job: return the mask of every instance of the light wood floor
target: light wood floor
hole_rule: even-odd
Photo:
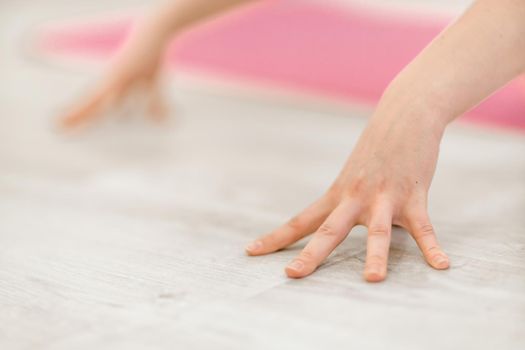
[[[139,122],[108,124],[84,134],[64,136],[52,131],[50,119],[93,78],[93,73],[47,65],[26,54],[18,45],[27,33],[30,17],[16,17],[31,5],[27,2],[7,2],[0,10],[0,76],[0,349],[381,349],[525,349],[525,135],[456,124],[447,131],[431,195],[431,213],[442,244],[452,259],[452,268],[443,272],[428,268],[412,240],[400,229],[394,233],[388,279],[382,284],[366,284],[361,277],[365,254],[365,231],[358,227],[314,275],[299,281],[285,278],[283,268],[305,242],[273,255],[251,259],[243,254],[243,246],[255,237],[270,230],[317,197],[334,178],[364,125],[367,111],[260,96],[180,80],[170,84],[169,91],[177,116],[173,124],[162,129]]]

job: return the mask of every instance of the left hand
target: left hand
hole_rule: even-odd
[[[148,28],[134,33],[117,56],[112,68],[101,81],[96,89],[68,110],[68,112],[60,117],[59,124],[64,130],[69,130],[84,126],[105,117],[114,109],[120,109],[128,97],[144,97],[147,115],[152,121],[161,122],[167,118],[168,111],[161,92],[159,80],[162,64],[165,41],[164,36],[154,28]]]

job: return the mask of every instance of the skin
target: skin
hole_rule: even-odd
[[[85,126],[109,115],[111,111],[121,108],[125,100],[136,92],[145,97],[148,115],[152,120],[161,122],[169,115],[162,96],[160,87],[160,76],[165,48],[173,36],[207,18],[243,4],[252,3],[248,0],[180,0],[169,1],[157,8],[139,24],[118,54],[108,74],[95,88],[89,95],[70,108],[67,113],[59,118],[59,124],[65,131]]]
[[[370,282],[378,282],[386,279],[392,224],[406,229],[415,240],[428,264],[435,269],[447,269],[450,265],[449,258],[439,245],[427,209],[428,192],[437,163],[441,139],[448,123],[474,106],[513,78],[525,71],[525,0],[478,0],[454,23],[445,30],[416,57],[391,83],[384,93],[374,113],[339,175],[324,195],[282,226],[246,246],[246,254],[255,256],[276,252],[311,234],[312,238],[302,251],[284,270],[289,277],[300,278],[311,274],[345,238],[356,224],[368,227],[367,251],[363,278]],[[147,20],[126,45],[109,75],[92,95],[62,119],[62,126],[72,128],[94,120],[110,105],[118,104],[134,87],[145,86],[148,91],[154,91],[163,50],[172,35],[203,18],[247,2],[230,0],[181,0],[167,4]],[[151,104],[153,111],[162,109],[158,107],[154,97]]]
[[[367,251],[363,278],[370,282],[379,282],[386,278],[392,224],[405,228],[417,243],[427,263],[435,269],[447,269],[450,265],[449,259],[439,245],[427,211],[428,192],[436,166],[441,138],[448,123],[477,104],[493,92],[525,70],[525,0],[479,0],[464,15],[442,33],[399,74],[386,90],[375,112],[335,182],[323,196],[282,226],[247,246],[245,251],[250,255],[263,255],[282,249],[312,233],[312,238],[301,252],[284,270],[289,277],[300,278],[311,274],[344,239],[356,224],[368,227]]]

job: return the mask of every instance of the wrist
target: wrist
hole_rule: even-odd
[[[437,137],[441,138],[448,123],[455,118],[447,107],[437,95],[414,87],[407,88],[401,82],[393,81],[383,94],[370,121],[370,124],[380,124],[386,127],[391,128],[394,124],[411,129],[417,128],[421,132],[429,132]]]

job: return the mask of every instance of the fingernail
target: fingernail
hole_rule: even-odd
[[[253,252],[260,249],[262,246],[262,242],[258,240],[248,244],[245,248],[246,250],[250,252]]]
[[[444,268],[448,266],[448,258],[447,258],[443,256],[439,255],[440,256],[435,257],[433,261],[435,266],[439,268]]]
[[[295,260],[289,264],[288,267],[289,268],[296,271],[300,271],[302,270],[304,266],[303,262],[302,262],[298,260]]]

